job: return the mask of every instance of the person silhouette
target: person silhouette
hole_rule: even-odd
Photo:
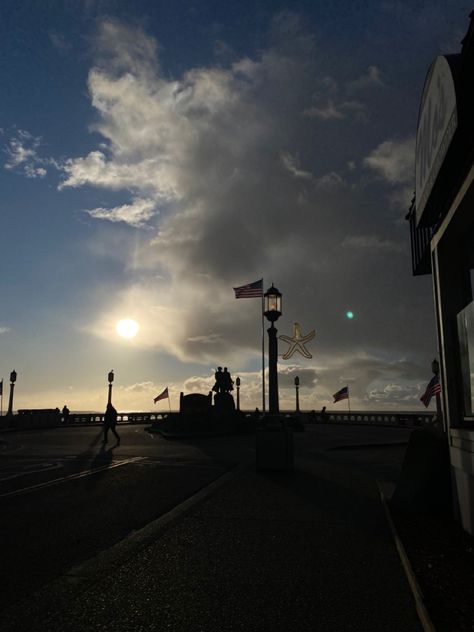
[[[108,402],[104,417],[104,433],[103,444],[107,443],[107,437],[109,428],[115,436],[118,446],[120,443],[120,437],[116,430],[117,418],[118,414],[116,410],[111,403]]]
[[[62,415],[63,423],[68,423],[69,421],[69,416],[70,412],[66,404],[63,408],[62,411]]]

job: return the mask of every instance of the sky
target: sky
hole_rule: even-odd
[[[472,7],[461,1],[400,2],[392,1],[243,0],[238,2],[135,0],[3,0],[0,6],[0,192],[0,376],[5,383],[3,410],[7,407],[9,371],[18,371],[14,408],[68,407],[72,410],[103,410],[107,400],[107,372],[115,370],[113,402],[121,410],[168,410],[167,400],[154,404],[152,399],[168,385],[171,407],[178,409],[180,392],[209,392],[217,365],[241,378],[241,406],[250,409],[261,406],[261,299],[235,299],[232,288],[264,278],[264,290],[274,283],[283,295],[282,317],[275,323],[281,335],[291,336],[296,321],[304,335],[314,329],[317,334],[307,346],[313,357],[279,358],[280,408],[294,409],[294,377],[299,376],[301,408],[346,410],[347,400],[332,404],[332,394],[348,384],[352,410],[424,410],[419,398],[431,376],[430,362],[437,354],[431,276],[412,277],[407,211],[414,191],[414,149],[419,102],[428,66],[437,55],[459,52]],[[140,326],[133,339],[118,336],[116,322],[129,318]],[[287,342],[279,341],[280,357],[288,349]]]

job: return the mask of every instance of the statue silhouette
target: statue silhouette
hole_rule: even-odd
[[[227,367],[224,367],[223,376],[222,378],[223,382],[223,386],[224,392],[229,392],[233,390],[233,383],[234,383],[228,370]]]
[[[234,383],[228,370],[226,366],[222,371],[222,367],[218,367],[217,371],[215,373],[215,383],[211,391],[218,393],[228,393],[233,390],[233,385]]]
[[[212,389],[213,392],[219,393],[224,392],[223,389],[223,376],[222,367],[218,367],[217,371],[215,373],[215,383]]]

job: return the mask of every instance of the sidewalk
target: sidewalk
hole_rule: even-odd
[[[341,631],[408,632],[421,630],[413,599],[392,538],[375,481],[361,473],[332,461],[330,456],[316,455],[312,460],[296,461],[295,473],[257,473],[253,465],[217,489],[204,500],[171,522],[111,573],[97,570],[95,578],[76,586],[72,582],[66,599],[54,601],[54,597],[31,604],[30,625],[12,619],[13,611],[1,623],[8,630],[33,629],[38,632],[54,629],[70,632],[99,630],[128,631],[258,631],[334,632]]]

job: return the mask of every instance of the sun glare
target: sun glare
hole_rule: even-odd
[[[125,338],[130,339],[135,337],[139,330],[139,324],[135,320],[131,319],[122,319],[117,322],[116,326],[116,330],[119,336]]]

